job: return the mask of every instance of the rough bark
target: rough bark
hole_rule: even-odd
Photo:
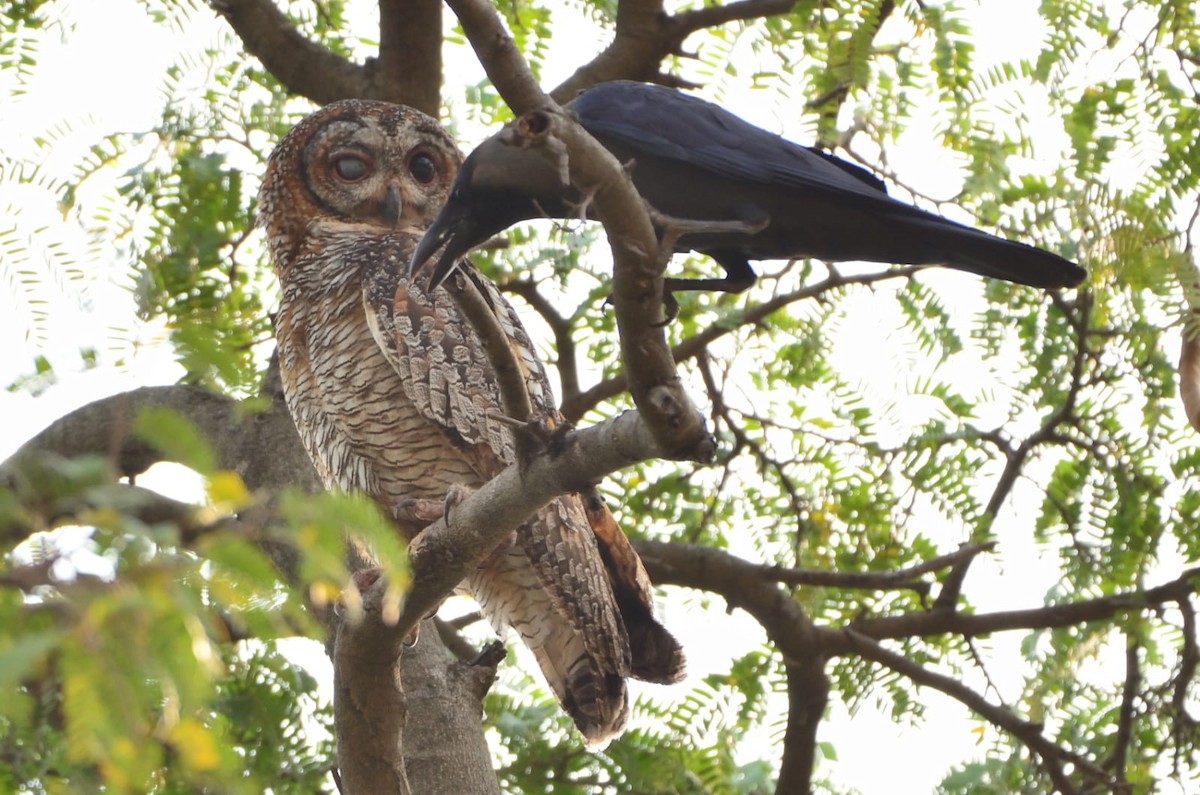
[[[367,601],[361,623],[344,622],[339,629],[334,656],[338,764],[342,793],[449,795],[499,793],[499,787],[491,766],[490,752],[481,729],[481,700],[496,677],[495,659],[483,659],[477,664],[460,662],[448,653],[431,621],[424,622],[417,643],[407,647],[394,643],[395,634],[380,620],[379,599]]]
[[[305,36],[272,0],[212,0],[211,5],[231,26],[247,50],[289,91],[322,105],[346,98],[368,98],[409,105],[437,118],[440,109],[442,16],[440,0],[380,0],[379,54],[362,64],[356,63]]]

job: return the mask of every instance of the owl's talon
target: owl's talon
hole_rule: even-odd
[[[405,649],[410,649],[414,647],[419,640],[420,623],[418,622],[408,634],[402,639],[402,644]]]
[[[352,575],[352,581],[360,594],[364,594],[379,580],[383,573],[383,569],[379,567],[371,567],[356,571]]]
[[[401,523],[417,525],[423,528],[441,519],[444,514],[445,503],[441,500],[408,498],[399,500],[394,505],[392,511],[393,519]]]
[[[449,488],[442,503],[442,513],[449,524],[451,510],[456,507],[472,495],[476,490],[461,484],[452,484]]]

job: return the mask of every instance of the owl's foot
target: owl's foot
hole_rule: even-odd
[[[344,593],[339,599],[335,612],[339,615],[346,615],[348,602],[355,606],[349,612],[353,616],[363,609],[369,591],[377,584],[384,574],[384,570],[379,567],[368,567],[353,572],[350,578],[356,593]],[[417,643],[419,635],[419,623],[405,637],[402,642],[406,648],[410,648]]]
[[[439,520],[444,516],[446,505],[445,500],[425,499],[403,499],[396,502],[392,509],[392,516],[398,522],[405,525],[423,528]]]
[[[379,567],[371,567],[358,570],[353,573],[352,578],[355,586],[360,594],[365,593],[383,575],[383,569]]]
[[[512,428],[515,436],[519,462],[523,468],[529,465],[535,457],[543,452],[557,453],[564,449],[567,437],[574,427],[570,422],[544,418],[527,422],[518,420],[496,411],[489,413],[489,417]]]
[[[404,499],[397,501],[392,510],[393,518],[403,526],[414,528],[409,544],[409,554],[411,558],[422,554],[422,544],[421,531],[443,518],[450,520],[450,511],[474,493],[475,489],[459,484],[452,484],[443,499]]]

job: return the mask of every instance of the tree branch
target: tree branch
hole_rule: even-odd
[[[826,654],[824,639],[826,632],[815,627],[807,614],[788,592],[763,576],[764,567],[715,548],[640,539],[632,542],[652,581],[659,585],[677,585],[713,592],[723,597],[732,608],[742,608],[761,624],[788,664],[803,664],[811,657],[823,658]]]
[[[918,684],[931,687],[957,700],[994,725],[1012,734],[1041,758],[1042,765],[1058,790],[1065,795],[1072,795],[1079,791],[1072,783],[1064,770],[1064,764],[1070,764],[1096,782],[1107,786],[1113,784],[1110,777],[1086,759],[1057,745],[1042,734],[1042,725],[1024,720],[1007,708],[995,705],[956,679],[933,672],[904,656],[886,649],[876,641],[852,629],[844,633],[848,650],[894,671]]]
[[[440,93],[442,82],[442,0],[379,0],[380,22],[379,59],[366,63],[373,89],[367,96],[413,107],[435,118],[439,118],[442,105]]]
[[[418,642],[397,659],[391,647],[392,628],[381,620],[383,588],[375,587],[365,595],[361,622],[343,621],[339,627],[334,656],[336,724],[338,728],[338,764],[343,794],[398,795],[415,791],[425,795],[458,795],[465,792],[498,795],[500,787],[489,765],[463,764],[464,760],[489,759],[484,734],[478,730],[481,699],[494,680],[497,657],[485,657],[477,664],[465,664],[451,659],[431,622],[425,622]],[[428,737],[441,737],[437,746],[418,741]],[[419,740],[401,744],[402,735]],[[408,777],[419,786],[410,787]]]
[[[704,460],[711,456],[714,444],[677,375],[662,325],[662,272],[665,261],[644,203],[629,177],[617,160],[541,91],[492,6],[482,0],[449,0],[490,79],[515,113],[523,115],[508,128],[518,146],[535,146],[557,164],[569,166],[570,180],[592,199],[596,214],[604,225],[614,257],[613,300],[630,393],[666,457]]]
[[[1078,338],[1070,373],[1070,386],[1066,397],[1062,403],[1035,432],[1025,439],[1007,458],[1006,465],[999,478],[984,512],[994,519],[1004,501],[1010,493],[1028,457],[1036,448],[1052,439],[1058,427],[1073,416],[1082,384],[1084,365],[1088,352],[1085,322],[1074,323]],[[1080,291],[1078,300],[1081,305],[1079,309],[1081,316],[1086,317],[1090,310],[1091,301],[1087,291]],[[1057,295],[1051,293],[1051,298],[1066,315],[1068,309]]]
[[[730,606],[743,609],[755,618],[783,657],[787,673],[789,701],[788,723],[776,792],[780,795],[810,791],[818,725],[824,714],[829,688],[824,666],[828,657],[823,641],[830,631],[816,628],[807,614],[787,591],[763,577],[763,567],[741,559],[721,550],[699,546],[637,540],[634,545],[652,580],[659,585],[675,584],[720,594]]]
[[[1132,634],[1126,634],[1126,676],[1120,705],[1116,731],[1112,743],[1112,749],[1107,757],[1101,764],[1102,769],[1111,770],[1114,778],[1121,786],[1124,791],[1129,789],[1126,773],[1129,746],[1133,736],[1133,725],[1136,717],[1135,702],[1139,695],[1142,681],[1139,659],[1140,644]]]
[[[304,36],[272,0],[210,0],[210,4],[230,25],[241,40],[247,52],[257,58],[263,65],[288,91],[306,97],[320,105],[349,97],[370,96],[370,80],[365,69]]]
[[[825,658],[811,654],[808,659],[799,664],[790,664],[785,667],[788,699],[788,717],[775,795],[812,792],[812,776],[816,766],[817,732],[827,706],[830,683],[824,671]]]
[[[20,447],[8,460],[0,464],[0,477],[38,454],[53,453],[69,459],[83,455],[108,455],[116,472],[124,476],[138,475],[156,463],[169,460],[167,456],[128,434],[130,424],[141,410],[167,408],[187,418],[211,445],[217,468],[236,471],[250,489],[278,489],[292,484],[313,492],[321,490],[321,484],[303,448],[284,401],[276,363],[273,356],[260,396],[269,402],[265,410],[257,411],[233,398],[188,385],[144,387],[97,400],[59,418]]]
[[[563,493],[580,491],[609,474],[643,460],[660,457],[661,449],[638,413],[632,411],[579,431],[568,433],[561,444],[524,464],[511,465],[474,493],[447,511],[447,515],[421,532],[411,546],[412,584],[396,625],[389,630],[391,649],[398,653],[402,639],[429,613],[492,551],[501,540],[547,502]]]
[[[733,22],[753,20],[788,12],[795,4],[795,0],[749,0],[691,10],[672,15],[666,13],[660,0],[621,0],[617,6],[615,35],[608,47],[590,62],[582,66],[551,93],[558,102],[567,102],[580,91],[599,82],[620,79],[631,79],[677,87],[694,87],[680,78],[662,72],[662,61],[671,55],[683,55],[683,43],[691,34],[703,29]]]
[[[742,327],[759,323],[771,314],[797,301],[820,297],[830,290],[853,284],[869,285],[898,278],[907,278],[921,270],[922,266],[905,266],[871,273],[847,276],[835,271],[822,281],[775,297],[758,305],[751,306],[723,317],[722,322],[711,326],[704,331],[682,341],[671,349],[674,360],[680,362],[696,357],[714,341]],[[628,387],[625,373],[620,373],[578,394],[575,399],[565,399],[561,409],[568,421],[575,421],[600,403],[624,392]]]
[[[1153,588],[1080,601],[1023,610],[970,614],[939,610],[904,615],[856,619],[849,627],[858,634],[877,640],[948,634],[972,637],[1003,631],[1046,629],[1077,625],[1110,618],[1118,614],[1186,600],[1195,592],[1200,576],[1200,569],[1190,569],[1174,580]]]

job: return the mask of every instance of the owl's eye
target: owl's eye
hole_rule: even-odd
[[[437,162],[430,153],[423,151],[417,151],[409,161],[408,168],[413,177],[419,182],[426,185],[430,184],[436,179],[438,172]]]
[[[373,165],[369,159],[361,154],[347,152],[335,154],[331,160],[332,171],[339,180],[348,183],[356,183],[366,178],[373,169]]]

